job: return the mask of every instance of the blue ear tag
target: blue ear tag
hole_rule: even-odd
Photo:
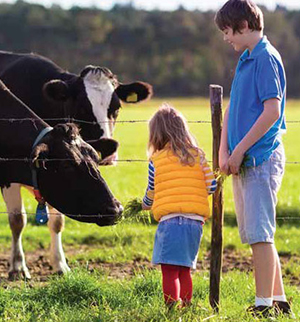
[[[36,210],[36,214],[35,217],[36,223],[42,225],[47,223],[49,218],[48,212],[48,208],[46,204],[44,203],[39,203]]]

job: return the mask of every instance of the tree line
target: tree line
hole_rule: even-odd
[[[57,5],[47,8],[41,5],[27,3],[21,0],[14,4],[0,3],[0,50],[19,52],[34,52],[48,57],[64,68],[72,72],[79,73],[85,65],[91,64],[108,67],[117,75],[120,81],[144,80],[154,85],[154,91],[157,96],[207,96],[209,83],[221,84],[228,96],[239,54],[234,52],[233,48],[223,41],[223,36],[214,23],[215,12],[188,11],[181,7],[173,12],[136,10],[132,5],[116,5],[109,11],[93,8],[84,8],[76,7],[66,10]],[[289,11],[282,7],[277,7],[276,11],[269,11],[262,7],[265,19],[265,33],[282,55],[286,69],[289,97],[300,97],[300,11]]]

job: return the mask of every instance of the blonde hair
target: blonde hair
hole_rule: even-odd
[[[197,143],[195,139],[189,131],[187,123],[183,115],[169,104],[164,103],[149,121],[149,131],[148,154],[149,159],[156,152],[165,148],[169,148],[174,155],[178,156],[181,164],[193,166],[195,163],[195,158],[200,154],[201,161],[205,156],[204,152],[201,149],[197,147]]]

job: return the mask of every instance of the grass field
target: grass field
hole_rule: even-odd
[[[83,224],[67,219],[63,239],[69,263],[74,272],[64,278],[54,278],[43,284],[34,281],[29,283],[8,283],[5,278],[0,279],[3,288],[0,289],[0,321],[180,321],[203,321],[208,318],[212,321],[252,321],[243,311],[254,301],[254,288],[252,274],[233,269],[223,274],[220,315],[214,317],[208,303],[208,290],[209,278],[207,268],[194,274],[195,290],[194,305],[187,311],[168,313],[162,305],[160,278],[159,271],[151,269],[150,260],[156,226],[130,222],[124,222],[116,226],[101,228],[91,225]],[[299,230],[300,218],[300,189],[299,176],[300,164],[287,164],[285,177],[279,194],[278,215],[287,219],[278,219],[279,226],[276,237],[276,245],[283,259],[283,271],[288,296],[293,298],[295,312],[300,314],[300,293],[299,289],[300,269],[300,234]],[[124,205],[130,200],[136,197],[142,197],[146,187],[147,171],[147,162],[121,162],[130,159],[146,160],[146,147],[148,134],[147,123],[119,123],[115,131],[115,138],[120,142],[119,157],[120,161],[117,166],[101,168],[101,172],[115,195]],[[233,251],[242,268],[243,262],[238,256],[249,258],[250,252],[248,247],[240,243],[236,226],[232,224],[234,217],[234,210],[230,177],[225,182],[225,216],[227,224],[224,229],[224,247],[228,250]],[[209,100],[194,98],[196,99],[175,99],[165,100],[180,110],[189,121],[201,120],[210,121]],[[50,238],[46,227],[34,226],[32,217],[23,235],[24,250],[33,256],[37,250],[48,249]],[[148,120],[163,100],[154,99],[140,106],[125,106],[120,115],[120,120]],[[287,162],[300,161],[300,153],[297,133],[300,129],[300,123],[288,123],[288,131],[284,138]],[[207,159],[211,161],[211,124],[190,124],[190,129],[207,155]],[[112,277],[109,271],[98,268],[104,263],[131,265],[136,262],[148,263],[146,270],[139,270],[128,276]],[[7,222],[7,217],[4,213],[0,218],[0,254],[8,254],[10,246],[10,233]],[[205,262],[210,246],[210,223],[206,225],[199,255],[199,263]],[[300,101],[288,101],[286,117],[288,121],[300,121]],[[29,213],[33,213],[37,203],[23,190],[26,208]],[[94,271],[87,270],[88,265],[95,263],[100,263]],[[0,212],[6,212],[2,198],[0,204]],[[289,321],[281,317],[278,321]]]

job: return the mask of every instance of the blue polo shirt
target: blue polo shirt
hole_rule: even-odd
[[[244,162],[245,166],[256,166],[268,159],[279,144],[281,135],[286,129],[284,113],[286,97],[286,81],[284,67],[280,55],[276,49],[271,45],[266,36],[264,36],[250,54],[248,49],[244,51],[239,60],[231,89],[228,125],[228,140],[229,152],[231,153],[237,145],[249,131],[264,110],[263,102],[274,97],[281,101],[281,114],[279,119],[265,135],[259,140],[246,152]]]

